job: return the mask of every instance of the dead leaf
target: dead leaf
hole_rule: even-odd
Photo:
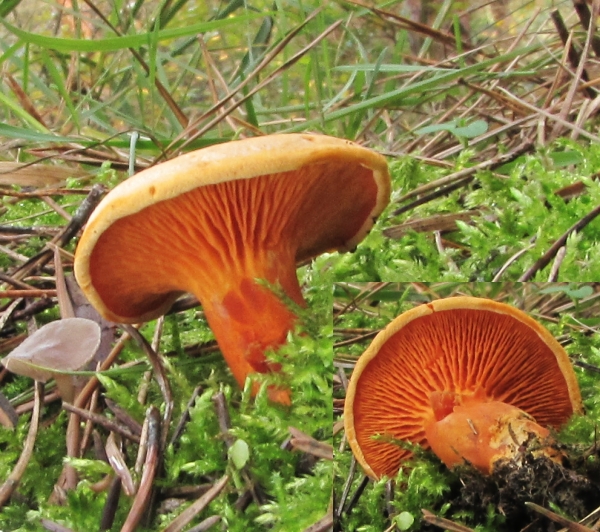
[[[4,161],[0,161],[0,185],[28,187],[41,187],[51,185],[56,185],[65,181],[71,177],[83,177],[86,173],[73,168],[42,164],[28,164]]]

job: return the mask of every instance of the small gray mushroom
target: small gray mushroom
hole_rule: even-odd
[[[98,324],[94,321],[82,318],[66,318],[46,324],[29,337],[4,358],[0,361],[9,371],[44,383],[54,377],[61,396],[64,401],[70,402],[74,399],[75,387],[74,376],[68,373],[80,370],[90,361],[99,347],[101,336],[101,330]]]

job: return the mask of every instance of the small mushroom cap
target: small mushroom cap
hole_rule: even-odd
[[[91,320],[80,318],[65,318],[44,325],[26,339],[16,348],[0,361],[10,372],[29,377],[41,382],[46,382],[60,373],[80,370],[91,360],[100,345],[101,335],[101,330],[98,324]]]
[[[262,262],[279,262],[277,249],[283,248],[286,261],[304,261],[326,251],[351,250],[367,233],[390,199],[390,179],[385,159],[377,153],[346,140],[320,135],[298,134],[279,134],[229,142],[194,151],[145,170],[123,182],[108,194],[91,216],[77,249],[74,268],[77,280],[90,301],[105,318],[119,322],[138,322],[154,318],[164,313],[182,291],[191,291],[187,278],[176,266],[180,264],[188,270],[198,272],[196,285],[206,284],[226,271],[225,257],[243,261],[252,248],[261,248]]]
[[[523,312],[511,306],[486,299],[467,297],[452,297],[416,307],[400,315],[378,334],[356,364],[348,389],[345,403],[344,418],[346,434],[354,454],[369,476],[376,478],[395,475],[402,461],[410,456],[410,452],[384,440],[405,440],[428,447],[425,426],[449,413],[462,397],[479,396],[485,401],[498,401],[517,407],[533,417],[542,426],[560,427],[573,414],[582,410],[579,387],[567,354],[547,329]]]

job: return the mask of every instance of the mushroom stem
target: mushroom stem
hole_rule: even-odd
[[[502,458],[514,459],[521,452],[531,447],[534,441],[540,445],[539,453],[557,460],[559,453],[551,448],[551,439],[549,431],[535,422],[533,418],[518,408],[499,401],[480,402],[474,401],[455,406],[452,412],[440,420],[433,420],[425,425],[425,433],[431,449],[449,468],[467,462],[485,474],[490,474],[493,470],[495,463]]]
[[[289,298],[301,306],[305,306],[296,275],[294,263],[280,256],[270,260],[253,261],[250,278],[247,269],[242,273],[229,271],[226,283],[221,283],[221,287],[213,285],[209,291],[203,282],[193,286],[192,290],[202,303],[206,318],[215,336],[225,359],[241,388],[250,373],[266,373],[280,371],[280,365],[268,362],[264,354],[269,348],[276,349],[285,343],[287,334],[294,326],[297,316],[270,289],[258,283],[256,279],[262,279],[271,284],[280,286]],[[290,390],[270,386],[268,391],[269,399],[284,404],[290,404]],[[258,391],[259,383],[254,383],[253,394]]]

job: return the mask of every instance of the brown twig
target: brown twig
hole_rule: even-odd
[[[334,318],[334,323],[349,309],[354,307],[355,308],[358,306],[359,302],[367,298],[371,297],[378,292],[389,286],[390,282],[375,282],[371,283],[368,283],[365,288],[362,288],[360,293],[355,296],[351,301],[344,306],[344,308],[336,312]]]
[[[21,198],[38,198],[42,196],[59,195],[86,195],[90,192],[90,188],[74,189],[55,188],[51,189],[46,188],[35,191],[17,191],[0,187],[0,195]],[[2,225],[0,228],[0,233],[27,234],[45,234],[48,232],[59,232],[61,228],[49,227],[51,226],[41,227],[19,227],[8,225]]]
[[[20,415],[32,410],[35,406],[35,400],[31,400],[23,403],[15,407],[15,410],[18,415]],[[44,404],[48,404],[57,400],[60,400],[60,394],[56,391],[48,393],[44,396],[43,400]]]
[[[353,494],[350,498],[345,508],[339,508],[340,514],[344,513],[349,514],[357,503],[369,482],[369,478],[364,474],[361,481]]]
[[[61,227],[26,227],[11,225],[0,225],[0,234],[13,235],[37,235],[46,236],[50,234],[54,235],[61,232]]]
[[[220,480],[216,482],[212,488],[193,503],[187,508],[166,527],[161,532],[179,532],[213,500],[217,497],[220,492],[225,488],[229,479],[228,475],[224,475]]]
[[[89,420],[97,424],[103,426],[107,431],[114,432],[134,442],[139,443],[140,439],[139,435],[132,432],[128,429],[122,426],[106,417],[75,406],[71,404],[63,402],[62,407],[63,409],[84,419]]]
[[[573,233],[582,229],[598,216],[600,213],[600,206],[597,206],[589,213],[574,224],[554,242],[547,252],[530,267],[518,280],[518,281],[522,282],[530,280],[538,271],[546,267],[561,247],[565,245],[569,236]]]
[[[199,386],[194,389],[192,394],[183,412],[171,437],[169,444],[175,446],[178,444],[178,440],[182,433],[186,425],[190,418],[190,410],[194,405],[196,400],[201,393],[203,387]]]
[[[9,299],[16,299],[26,297],[40,297],[44,298],[57,296],[57,289],[40,289],[30,288],[32,289],[22,290],[18,289],[14,290],[4,290],[0,291],[0,299],[4,298]]]
[[[230,433],[231,425],[229,411],[224,392],[220,391],[211,397],[215,407],[221,435],[228,450],[235,442],[236,438]],[[247,466],[245,465],[241,468],[240,473],[247,487],[246,491],[241,498],[243,500],[249,495],[259,506],[266,502],[262,489]]]
[[[314,456],[318,458],[322,458],[328,460],[334,460],[333,451],[333,447],[329,444],[319,441],[307,434],[289,425],[288,429],[291,435],[290,443],[291,447],[297,450]]]
[[[59,247],[64,247],[77,233],[85,223],[105,192],[105,187],[101,185],[94,185],[87,196],[82,202],[69,223],[64,227],[62,231],[49,241]],[[33,271],[47,263],[53,256],[53,252],[51,248],[46,248],[19,267],[11,274],[14,279],[21,280]]]
[[[212,400],[216,410],[219,427],[222,436],[228,448],[235,442],[235,437],[229,432],[231,428],[231,421],[224,393],[220,391],[214,395],[213,394]]]
[[[99,526],[99,532],[103,532],[111,529],[112,527],[118,506],[121,489],[121,481],[119,477],[115,476],[111,482],[103,509]]]
[[[354,477],[357,463],[357,462],[353,455],[351,458],[350,468],[348,473],[347,478],[335,510],[335,515],[336,521],[340,519],[343,513],[346,500],[349,494]]]
[[[583,0],[573,0],[574,7],[577,14],[584,29],[588,29],[592,20],[591,12],[587,3]],[[600,58],[600,37],[596,35],[593,35],[592,40],[592,48],[596,56]]]
[[[410,211],[419,206],[427,203],[439,197],[443,197],[448,195],[452,192],[461,188],[473,181],[474,177],[473,175],[468,175],[448,185],[443,186],[429,194],[427,194],[399,208],[392,212],[392,216],[398,216]],[[398,202],[402,201],[407,196],[412,193],[410,193],[399,199]],[[437,181],[440,181],[445,178],[442,178]]]
[[[31,303],[26,305],[22,310],[15,310],[12,315],[14,320],[24,320],[28,319],[36,314],[55,306],[56,302],[53,298],[41,298],[35,300]],[[15,300],[16,303],[19,303],[19,300]]]
[[[454,47],[456,46],[456,38],[453,34],[435,29],[425,24],[415,21],[392,12],[383,10],[358,0],[346,0],[347,2],[370,10],[383,19],[393,23],[401,28],[413,31],[429,37],[444,44]],[[471,43],[463,39],[461,43],[464,49],[470,49],[474,48]]]
[[[567,250],[566,246],[562,246],[558,251],[555,259],[552,265],[550,273],[548,278],[548,282],[553,282],[557,281],[560,267],[566,255]]]
[[[166,440],[174,406],[172,393],[168,379],[160,356],[154,350],[147,340],[143,337],[135,327],[127,324],[121,325],[142,349],[148,358],[153,369],[154,375],[161,391],[165,405],[165,409],[163,417],[163,424],[161,449],[164,450],[166,446]]]
[[[0,423],[4,426],[9,428],[14,429],[18,422],[18,415],[15,409],[10,402],[5,396],[4,394],[0,392]]]
[[[205,532],[223,520],[221,516],[217,515],[213,515],[205,519],[197,525],[187,530],[187,532]]]
[[[0,272],[0,281],[3,281],[10,284],[15,287],[24,290],[30,290],[34,287],[32,287],[28,284],[22,281],[15,279],[14,279],[10,276],[2,272]]]
[[[569,40],[569,32],[559,11],[555,10],[551,12],[551,16],[558,34],[563,44],[566,45]],[[568,59],[571,66],[574,70],[577,70],[582,60],[581,54],[575,47],[571,39],[571,43],[568,49]],[[595,90],[588,88],[585,93],[591,98],[595,98]],[[581,76],[584,81],[589,81],[589,77],[587,71],[583,70]]]
[[[317,522],[305,529],[303,532],[326,532],[332,528],[333,524],[333,512],[329,510],[326,515]]]
[[[456,221],[467,222],[471,221],[474,217],[482,214],[482,210],[478,209],[475,209],[457,213],[450,213],[438,214],[423,218],[417,218],[395,226],[386,228],[383,232],[384,236],[395,239],[401,238],[407,231],[423,232],[440,231],[453,231],[457,229]]]
[[[448,531],[453,532],[474,532],[474,530],[463,525],[458,524],[451,521],[447,519],[439,517],[435,515],[427,510],[423,509],[422,511],[423,515],[423,520],[437,527],[442,528]]]
[[[107,406],[115,416],[115,418],[128,428],[131,432],[137,436],[140,436],[142,432],[142,425],[128,413],[125,409],[121,407],[114,401],[107,397],[106,396],[104,400]]]
[[[117,437],[114,432],[111,432],[107,439],[105,447],[105,452],[108,462],[113,469],[116,475],[120,478],[122,487],[126,496],[131,497],[135,495],[137,490],[123,453],[121,438]]]
[[[570,122],[570,121],[563,118],[561,116],[555,115],[544,109],[538,108],[513,94],[509,91],[501,87],[498,88],[509,98],[521,102],[521,104],[529,108],[533,113],[537,114],[541,117],[557,123],[563,126],[567,129],[575,132],[579,135],[588,139],[596,143],[600,143],[600,137],[591,133],[577,125]]]
[[[507,153],[501,153],[494,157],[471,167],[466,168],[412,190],[397,200],[397,204],[403,202],[409,199],[439,187],[456,183],[457,182],[464,184],[463,180],[465,180],[477,172],[483,170],[492,170],[514,160],[525,153],[529,152],[533,147],[533,142],[527,139],[514,149]],[[393,216],[399,214],[400,209],[392,213]]]

